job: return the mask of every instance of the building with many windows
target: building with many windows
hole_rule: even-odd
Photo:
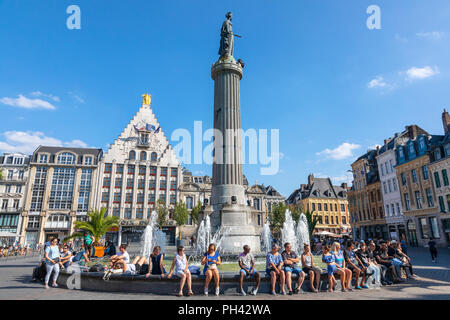
[[[443,137],[442,135],[430,135],[419,131],[417,126],[409,127],[411,131],[408,137],[399,142],[396,148],[396,162],[395,171],[399,182],[399,186],[402,203],[402,207],[406,221],[407,237],[410,245],[415,246],[419,245],[422,246],[427,244],[430,238],[440,240],[442,232],[439,226],[440,215],[438,210],[428,166],[430,163],[429,151],[439,144]],[[448,185],[448,179],[444,171],[443,183]]]
[[[3,179],[0,182],[0,235],[2,235],[0,245],[4,244],[8,245],[15,241],[19,241],[21,234],[22,213],[24,205],[25,199],[26,184],[28,179],[30,157],[20,153],[6,153],[2,156],[0,156],[0,169],[3,175]]]
[[[74,231],[74,221],[79,220],[86,220],[88,210],[94,207],[93,186],[97,173],[97,166],[102,155],[102,149],[59,147],[39,146],[34,152],[31,158],[25,200],[23,215],[22,233],[25,237],[25,241],[30,244],[46,242],[50,237],[56,237],[62,240]]]
[[[402,203],[395,167],[397,164],[396,155],[395,157],[397,145],[409,137],[414,138],[413,134],[428,134],[424,130],[415,125],[413,126],[407,126],[405,130],[401,133],[396,133],[394,137],[385,140],[383,145],[380,149],[377,157],[378,171],[380,175],[380,181],[383,198],[384,209],[389,233],[389,239],[402,240],[407,240],[405,217],[403,216]]]
[[[379,238],[388,239],[388,233],[381,190],[381,186],[376,157],[379,155],[379,147],[375,150],[369,150],[367,153],[360,157],[351,165],[353,174],[353,183],[348,195],[352,229],[354,238],[366,240],[370,238]]]
[[[110,147],[99,164],[99,172],[97,184],[95,204],[98,208],[106,207],[108,215],[120,217],[120,227],[116,230],[110,230],[106,238],[116,243],[133,243],[138,242],[148,222],[151,212],[155,207],[158,200],[164,202],[169,209],[173,209],[178,199],[177,192],[182,176],[180,163],[167,139],[150,106],[152,97],[146,93],[143,97],[142,106]],[[174,245],[175,239],[175,226],[170,224],[163,228],[168,237],[168,244]]]
[[[330,178],[317,178],[312,173],[308,177],[308,184],[301,184],[300,188],[294,191],[287,199],[288,204],[300,205],[304,210],[312,212],[318,219],[314,232],[315,233],[323,231],[348,235],[350,231],[350,222],[347,195],[348,189],[345,183],[340,186],[333,185]]]

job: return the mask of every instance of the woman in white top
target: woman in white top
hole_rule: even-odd
[[[178,294],[179,297],[183,296],[183,288],[186,281],[187,281],[188,291],[188,297],[194,294],[191,287],[191,274],[188,268],[188,264],[187,259],[185,254],[185,250],[183,246],[179,246],[177,249],[177,253],[174,258],[168,276],[169,280],[172,276],[174,267],[175,267],[175,275],[181,278],[180,281],[180,290]]]
[[[59,265],[60,253],[58,245],[58,240],[54,237],[50,242],[50,246],[48,246],[45,250],[46,271],[45,282],[45,288],[47,289],[49,288],[48,284],[52,271],[54,271],[52,287],[59,287],[56,283],[57,278],[59,274]]]

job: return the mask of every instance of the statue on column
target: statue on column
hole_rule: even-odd
[[[232,29],[232,14],[233,13],[229,12],[226,15],[226,19],[223,23],[221,30],[221,36],[219,54],[221,57],[224,56],[231,56],[233,55],[234,37]]]

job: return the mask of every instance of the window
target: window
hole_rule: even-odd
[[[405,186],[406,184],[406,174],[405,173],[401,173],[401,177],[402,185]]]
[[[92,157],[89,157],[89,156],[85,158],[85,165],[92,165]]]
[[[338,209],[337,204],[334,205],[335,209],[335,212],[339,211],[337,209],[337,207]]]
[[[105,163],[105,168],[104,173],[111,173],[112,168],[112,164],[110,163]]]
[[[152,162],[157,161],[157,153],[156,152],[152,152],[151,155],[151,160]]]
[[[10,180],[13,178],[14,171],[12,170],[8,170],[7,179]]]
[[[415,169],[414,168],[411,172],[412,177],[412,181],[415,183],[417,183],[417,173]]]
[[[400,159],[403,159],[404,158],[404,154],[403,147],[399,147],[398,151],[398,155]]]
[[[48,155],[46,154],[40,154],[39,164],[40,163],[47,163],[48,157]]]
[[[139,166],[139,175],[145,175],[146,173],[146,166]]]
[[[186,208],[188,209],[192,209],[193,207],[193,198],[191,197],[186,197]]]
[[[419,142],[419,150],[420,152],[424,152],[426,149],[425,139],[422,135],[422,137],[420,137]]]
[[[447,176],[447,171],[445,168],[443,171],[442,169],[443,182],[444,186],[448,186],[449,185],[448,174]]]
[[[448,158],[450,155],[450,143],[447,143],[444,148],[445,148],[445,154]]]
[[[393,164],[393,160],[392,159],[388,162],[390,162],[390,167],[392,174],[394,171]]]
[[[343,204],[339,205],[341,206],[341,212],[345,212],[345,205]]]
[[[28,221],[27,229],[39,229],[40,223],[40,216],[29,216]]]
[[[381,167],[381,171],[383,177],[385,175],[384,170],[384,165],[382,162]]]
[[[148,201],[149,204],[154,204],[155,202],[155,194],[153,193],[154,194],[149,194]]]
[[[391,180],[388,180],[388,188],[390,194],[392,191],[391,184]]]
[[[334,218],[332,215],[330,218],[331,222],[331,224],[334,224]]]
[[[438,172],[434,172],[434,176],[436,188],[440,188],[441,186],[439,175],[439,173]]]
[[[133,194],[131,193],[126,193],[125,202],[127,203],[131,203],[133,200]]]
[[[171,177],[177,177],[177,171],[178,173],[177,169],[178,168],[171,168]]]
[[[115,181],[115,188],[121,188],[122,186],[123,179],[121,178],[116,178]]]
[[[79,188],[78,207],[77,205],[78,212],[87,212],[89,208],[89,203],[91,188],[91,182],[93,169],[82,169]]]
[[[320,203],[318,203],[318,211],[322,211],[322,204]]]
[[[429,237],[429,232],[428,228],[427,219],[425,218],[419,218],[419,224],[422,237],[422,239],[428,239]]]
[[[176,190],[177,186],[177,185],[176,181],[171,181],[170,184],[170,190]]]
[[[404,194],[405,208],[408,212],[410,209],[410,204],[409,195],[410,194],[406,193]]]
[[[427,166],[423,166],[422,168],[422,172],[424,180],[428,180],[429,178],[429,174]]]
[[[386,215],[389,216],[389,205],[386,205]]]
[[[387,192],[387,187],[386,182],[383,182],[383,187],[385,195]]]
[[[113,214],[112,212],[113,216],[121,217],[120,216],[120,208],[118,207],[114,207],[113,210]]]
[[[143,219],[143,209],[142,207],[138,207],[137,209],[136,207],[136,219]]]
[[[261,202],[259,198],[255,198],[253,201],[253,206],[255,210],[261,210]]]
[[[115,194],[114,192],[114,203],[120,203],[121,199],[121,194],[120,192],[116,192]]]
[[[57,159],[57,163],[62,164],[75,164],[75,155],[67,152],[58,155]]]
[[[431,217],[429,218],[430,228],[432,238],[440,238],[439,230],[438,226],[437,219],[436,217]]]
[[[412,141],[409,144],[409,152],[410,158],[414,158],[416,154],[414,144]]]
[[[167,189],[167,181],[165,180],[160,180],[160,189],[165,189],[163,190]]]
[[[135,151],[131,150],[129,153],[129,160],[134,160],[136,159],[136,155]]]
[[[156,188],[156,180],[152,179],[154,180],[150,180],[149,187],[152,191],[153,190]]]
[[[324,211],[328,211],[328,204],[325,203],[324,206]]]
[[[170,204],[174,204],[172,205],[176,204],[176,196],[175,194],[171,194],[170,197]]]
[[[124,165],[122,164],[117,164],[116,167],[116,173],[119,174],[123,174]]]
[[[7,209],[8,205],[8,199],[3,199],[2,205],[2,209]]]
[[[16,193],[21,193],[22,191],[22,186],[21,185],[17,185],[16,188]]]
[[[125,208],[124,213],[124,219],[131,219],[132,215],[131,208]]]
[[[391,216],[394,216],[395,214],[395,207],[393,203],[391,205]]]
[[[400,205],[397,201],[396,206],[397,210],[397,214],[400,215],[401,210],[400,209]]]
[[[327,224],[328,226],[329,222],[329,217],[327,216],[325,216],[325,224]]]
[[[54,168],[54,171],[52,179],[52,184],[50,192],[49,203],[49,209],[70,209],[72,204],[74,182],[75,178],[75,168],[61,167],[63,168]]]
[[[142,193],[138,193],[137,196],[137,203],[143,203],[144,201],[144,194]]]
[[[102,202],[108,202],[109,200],[109,192],[102,192]]]
[[[346,217],[344,216],[342,216],[342,224],[347,224]]]
[[[378,201],[381,201],[381,193],[379,189],[377,191],[377,197]]]
[[[138,182],[138,189],[144,189],[145,187],[145,180],[143,179],[139,179]]]
[[[446,212],[445,207],[444,200],[442,196],[439,196],[439,201],[440,211],[444,213]],[[447,195],[447,202],[449,206],[450,209],[450,195]]]
[[[133,174],[134,176],[135,170],[135,166],[133,165],[128,165],[128,172],[126,173],[131,174]]]
[[[19,172],[18,178],[19,180],[23,180],[24,176],[24,172],[25,171],[21,170]]]
[[[439,148],[435,149],[434,153],[435,161],[437,161],[441,159],[441,153]]]
[[[167,176],[167,167],[162,167],[161,170],[161,176]]]
[[[47,168],[45,167],[37,167],[33,186],[32,187],[32,195],[30,209],[32,211],[41,211],[42,207],[44,190],[45,190],[45,186],[47,174]]]
[[[312,211],[314,212],[316,210],[315,205],[315,203],[312,203]]]
[[[427,199],[428,207],[430,207],[430,208],[434,206],[432,193],[430,188],[426,189],[426,195]]]
[[[133,189],[134,183],[134,178],[127,178],[127,189]]]
[[[417,209],[422,209],[421,195],[419,191],[415,191],[415,193],[416,205]]]
[[[150,169],[150,174],[151,176],[155,176],[156,175],[157,167],[155,166],[151,166]]]
[[[109,188],[110,186],[111,181],[110,177],[104,177],[103,183],[103,187],[105,187]]]
[[[146,161],[147,159],[147,155],[145,151],[141,151],[140,154],[140,160],[142,161]]]
[[[10,193],[11,191],[11,185],[6,185],[5,188],[5,193]]]

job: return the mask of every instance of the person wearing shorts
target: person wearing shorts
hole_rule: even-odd
[[[245,296],[246,294],[243,288],[243,282],[245,277],[254,277],[256,280],[256,287],[252,290],[251,294],[256,295],[259,288],[260,282],[260,275],[255,269],[255,260],[253,254],[250,253],[250,248],[247,244],[243,248],[244,252],[239,255],[238,262],[241,269],[240,272],[240,289],[241,295]]]
[[[330,252],[330,247],[329,245],[325,245],[324,247],[323,245],[323,252],[322,261],[327,264],[327,270],[329,287],[328,290],[329,292],[333,292],[335,286],[336,286],[337,282],[334,276],[334,274],[337,270],[337,266],[336,265],[334,256]]]
[[[320,283],[321,273],[321,269],[315,266],[314,263],[313,257],[311,252],[310,247],[308,244],[304,244],[304,251],[302,255],[301,254],[302,267],[303,265],[302,271],[306,274],[304,275],[309,275],[310,283],[311,288],[312,292],[318,293],[318,291]],[[316,286],[314,286],[314,281],[316,284]]]
[[[175,267],[175,273],[180,279],[180,289],[178,295],[179,297],[183,296],[183,289],[185,282],[187,282],[188,290],[188,296],[194,295],[193,294],[191,285],[192,281],[192,277],[190,272],[188,268],[188,262],[185,254],[185,250],[183,246],[179,246],[177,249],[177,253],[174,258],[168,276],[169,280],[172,276]]]
[[[136,256],[133,260],[132,263],[125,263],[124,266],[124,274],[140,275],[144,275],[148,273],[149,265],[145,257]]]
[[[347,244],[346,248],[344,251],[344,257],[346,264],[347,268],[354,273],[355,273],[355,289],[361,290],[361,286],[364,284],[366,275],[364,271],[356,264],[362,265],[362,263],[357,256],[354,251],[354,245],[350,240]],[[358,284],[358,281],[361,274],[362,274],[362,277],[361,284]]]
[[[294,251],[292,251],[291,243],[285,243],[284,246],[285,250],[282,253],[283,260],[284,264],[284,269],[286,276],[286,280],[289,292],[289,296],[293,294],[292,285],[292,273],[297,274],[298,278],[298,283],[295,289],[295,293],[299,293],[302,285],[305,278],[305,274],[300,267],[296,264],[299,263],[300,259]]]
[[[273,244],[271,252],[268,253],[266,257],[266,274],[271,277],[271,294],[276,296],[275,288],[277,276],[279,277],[280,281],[280,293],[286,296],[285,287],[285,272],[283,269],[283,258],[279,252],[279,248],[277,244]]]

